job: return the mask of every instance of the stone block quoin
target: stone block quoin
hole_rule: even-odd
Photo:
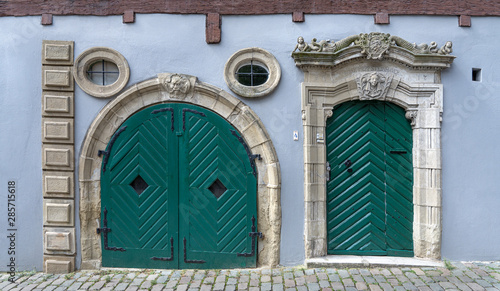
[[[68,273],[75,270],[75,251],[76,247],[75,234],[74,180],[74,82],[71,69],[74,57],[74,43],[70,41],[61,41],[43,40],[42,45],[42,90],[41,94],[42,112],[42,130],[43,213],[44,272],[51,273]],[[52,14],[42,14],[42,25],[50,25],[52,21]]]

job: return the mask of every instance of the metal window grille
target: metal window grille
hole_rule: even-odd
[[[87,75],[91,81],[98,85],[106,86],[114,83],[118,79],[119,73],[117,66],[113,63],[103,60],[101,60],[91,65],[87,71]],[[100,64],[99,68],[95,67]]]
[[[254,64],[252,60],[249,65],[245,65],[239,68],[235,74],[238,81],[242,84],[248,86],[256,86],[264,84],[269,78],[269,73],[266,68],[258,64]]]

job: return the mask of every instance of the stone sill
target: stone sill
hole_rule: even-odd
[[[385,267],[444,267],[444,263],[441,261],[417,258],[405,257],[368,256],[337,255],[331,255],[322,257],[306,259],[305,262],[306,268],[330,267],[335,268],[362,268]]]

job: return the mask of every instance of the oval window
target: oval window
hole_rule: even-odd
[[[268,52],[260,48],[253,47],[239,50],[233,54],[225,64],[224,73],[224,79],[230,90],[239,95],[245,97],[260,97],[268,95],[275,89],[279,82],[281,75],[280,65],[274,56]]]
[[[112,62],[104,60],[100,60],[90,65],[87,71],[87,76],[90,81],[97,85],[104,86],[110,85],[114,83],[118,80],[119,74],[119,70],[116,64]]]
[[[73,73],[76,82],[83,91],[92,96],[100,98],[105,98],[110,97],[120,92],[126,85],[130,76],[130,70],[126,59],[118,52],[110,48],[102,47],[93,47],[81,53],[75,61],[73,68]]]
[[[252,62],[251,60],[250,64],[247,64],[240,67],[235,74],[235,76],[239,83],[246,86],[258,86],[263,84],[267,81],[269,77],[269,73],[266,67],[260,64]]]

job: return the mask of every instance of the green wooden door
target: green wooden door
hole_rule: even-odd
[[[239,135],[230,124],[217,114],[196,106],[178,103],[150,106],[127,119],[110,140],[103,157],[103,164],[101,168],[101,228],[106,224],[107,229],[102,229],[103,267],[177,268],[216,268],[255,267],[256,255],[252,254],[252,217],[256,217],[256,180],[245,147],[238,139]]]
[[[355,101],[344,103],[334,108],[332,117],[327,120],[327,160],[330,166],[330,178],[327,184],[327,206],[328,254],[413,256],[413,242],[412,235],[413,211],[412,188],[413,183],[412,152],[412,130],[403,109],[391,103],[374,101]]]

